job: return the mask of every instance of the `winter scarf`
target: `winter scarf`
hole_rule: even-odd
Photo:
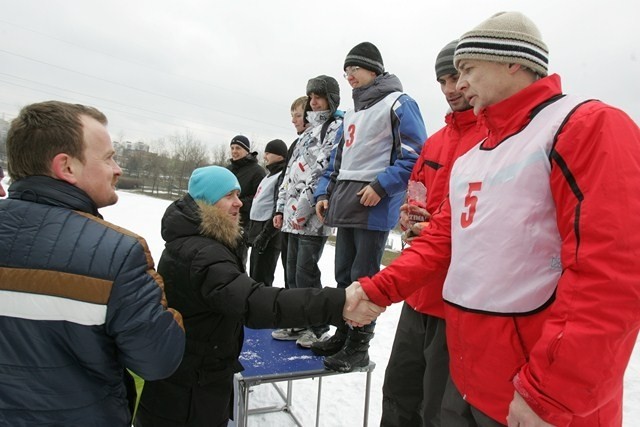
[[[375,78],[375,80],[369,85],[353,89],[352,94],[354,104],[354,108],[356,112],[370,107],[386,97],[388,94],[395,92],[402,92],[403,88],[399,78],[392,74],[384,73]]]

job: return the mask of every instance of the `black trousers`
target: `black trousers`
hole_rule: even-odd
[[[285,288],[289,288],[288,284],[289,282],[287,279],[287,263],[288,245],[288,241],[289,233],[285,232],[280,232],[281,246],[281,253],[280,251],[281,258],[281,262],[283,267],[284,273],[284,278]]]
[[[250,277],[254,279],[255,281],[263,283],[267,286],[272,286],[274,281],[274,275],[280,253],[280,236],[276,235],[270,240],[262,253],[259,253],[255,248],[251,248],[250,259]]]
[[[167,380],[146,382],[141,397],[134,424],[135,427],[226,427],[233,413],[233,374],[222,376],[207,384],[202,385],[195,382],[191,384],[180,384],[171,382]]]
[[[383,398],[381,427],[410,427],[449,426],[442,422],[440,416],[442,401],[449,374],[449,358],[446,344],[445,323],[443,319],[417,312],[405,303],[400,316],[390,357],[385,373],[383,388]]]
[[[506,425],[494,420],[465,401],[449,377],[442,406],[442,425],[448,427],[506,427]]]

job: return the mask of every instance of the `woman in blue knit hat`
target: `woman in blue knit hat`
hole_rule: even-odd
[[[242,348],[244,325],[254,328],[288,327],[301,325],[334,324],[344,323],[343,316],[354,317],[367,324],[377,313],[377,307],[358,307],[356,312],[344,312],[345,294],[343,290],[334,288],[316,289],[288,289],[268,287],[254,281],[247,275],[241,258],[242,244],[240,221],[240,186],[234,174],[223,167],[208,166],[194,170],[188,185],[188,194],[168,207],[162,220],[161,232],[166,244],[158,265],[158,271],[164,278],[166,296],[171,305],[182,313],[187,337],[184,357],[176,372],[166,380],[145,382],[136,417],[135,427],[180,426],[226,426],[232,413],[233,375],[243,369],[238,359]]]

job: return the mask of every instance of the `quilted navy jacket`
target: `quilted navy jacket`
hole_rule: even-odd
[[[21,426],[120,426],[131,425],[123,377],[126,367],[146,379],[159,379],[171,375],[181,361],[185,340],[183,331],[161,304],[162,293],[160,276],[153,270],[153,262],[146,244],[142,238],[101,219],[94,204],[85,192],[67,183],[43,176],[35,176],[16,181],[9,189],[10,198],[0,201],[0,425]]]

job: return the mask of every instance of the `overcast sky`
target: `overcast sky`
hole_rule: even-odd
[[[337,79],[341,87],[341,110],[352,108],[351,89],[342,76],[344,56],[360,41],[370,41],[379,47],[387,70],[401,78],[405,91],[418,102],[430,135],[442,126],[446,105],[434,77],[434,58],[444,45],[498,11],[518,9],[536,22],[550,50],[550,71],[562,75],[565,92],[597,98],[625,110],[636,122],[640,122],[640,59],[639,2],[626,0],[501,1],[495,0],[427,1],[396,1],[212,0],[112,0],[99,2],[91,0],[0,0],[0,117],[10,121],[24,104],[53,99],[92,105],[105,112],[110,122],[109,129],[114,139],[151,141],[188,131],[207,145],[227,144],[234,135],[244,133],[261,147],[275,137],[290,143],[295,137],[289,114],[290,102],[304,94],[308,79],[324,73]]]

